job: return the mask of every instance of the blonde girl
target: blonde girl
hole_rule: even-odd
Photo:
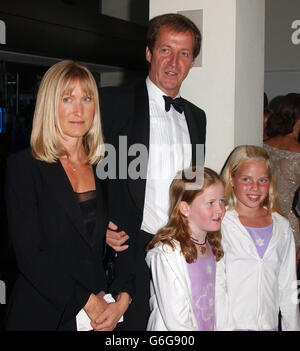
[[[214,330],[214,306],[215,262],[223,256],[223,251],[221,246],[220,225],[225,212],[224,201],[224,187],[220,178],[215,172],[208,168],[201,169],[191,168],[179,173],[170,186],[170,203],[169,220],[166,226],[159,230],[147,247],[148,251],[146,261],[152,272],[150,302],[151,313],[148,323],[147,330]]]
[[[234,148],[222,172],[225,185],[225,196],[227,203],[227,211],[221,226],[222,242],[225,254],[217,265],[216,292],[216,325],[218,330],[278,330],[278,315],[280,309],[282,316],[282,330],[299,330],[299,311],[297,301],[297,290],[295,256],[295,246],[291,228],[288,220],[281,216],[277,201],[276,191],[270,169],[270,163],[268,154],[262,147],[245,145]]]

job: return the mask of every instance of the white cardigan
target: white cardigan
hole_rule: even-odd
[[[177,241],[173,241],[176,247],[174,252],[170,246],[159,244],[148,252],[146,258],[146,262],[151,270],[152,276],[150,287],[150,310],[151,312],[147,327],[147,331],[195,331],[199,330],[192,306],[192,297],[191,284],[186,261],[180,249],[180,245]]]
[[[277,213],[272,213],[273,227],[272,237],[262,259],[259,256],[253,240],[239,220],[237,211],[233,210],[226,213],[222,223],[222,243],[225,255],[217,264],[216,287],[216,330],[232,330],[237,329],[268,330],[278,327],[278,313],[280,308],[282,315],[282,330],[300,330],[299,311],[297,299],[297,289],[296,266],[294,238],[288,220]]]

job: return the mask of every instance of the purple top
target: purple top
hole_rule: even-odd
[[[262,259],[270,241],[272,236],[273,224],[273,223],[265,227],[260,228],[250,227],[245,226],[246,229],[250,235],[256,247],[258,253],[261,259]]]
[[[210,251],[209,256],[201,258],[196,259],[192,264],[187,264],[192,288],[193,310],[197,321],[198,327],[200,331],[210,331],[214,330],[215,310],[215,285],[216,265],[215,258],[212,252],[210,245],[207,245]]]

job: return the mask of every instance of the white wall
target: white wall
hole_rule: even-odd
[[[184,10],[203,9],[203,41],[202,48],[203,52],[202,67],[194,67],[183,84],[182,95],[206,111],[207,122],[206,165],[219,172],[228,155],[235,146],[246,143],[261,145],[262,135],[263,94],[264,46],[264,0],[174,0],[170,1],[150,0],[150,18],[159,14]]]
[[[235,50],[236,54],[235,71],[235,145],[246,144],[262,145],[263,133],[263,102],[264,80],[264,52],[265,47],[264,38],[265,11],[264,1],[242,0],[236,0],[236,46]]]
[[[265,51],[265,90],[270,101],[275,97],[279,95],[285,95],[291,92],[300,92],[300,0],[266,0],[266,12]]]

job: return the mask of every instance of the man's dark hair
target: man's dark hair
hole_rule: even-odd
[[[196,58],[199,54],[201,46],[201,34],[199,30],[193,22],[188,18],[182,15],[178,14],[168,13],[170,14],[165,14],[157,16],[151,19],[149,23],[146,40],[146,44],[152,54],[158,35],[160,31],[164,26],[175,32],[189,32],[193,35],[194,39],[193,52],[193,58]]]

